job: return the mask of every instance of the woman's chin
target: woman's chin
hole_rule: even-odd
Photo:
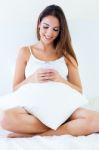
[[[48,45],[53,43],[53,40],[52,39],[48,39],[44,37],[42,39],[41,37],[41,42],[42,40],[43,44]]]
[[[42,41],[44,45],[48,45],[53,43],[53,41],[49,40],[44,40],[46,39],[42,40]]]

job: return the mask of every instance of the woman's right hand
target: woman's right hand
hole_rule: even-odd
[[[18,84],[14,87],[14,92],[16,90],[25,84],[32,83],[40,83],[49,81],[53,81],[53,76],[54,78],[53,74],[54,70],[52,69],[39,69],[36,71],[31,75],[24,80],[20,83]]]
[[[36,83],[47,82],[47,81],[52,80],[53,76],[53,69],[39,69],[36,71],[31,75],[27,78],[28,82]]]

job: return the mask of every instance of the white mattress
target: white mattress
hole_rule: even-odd
[[[46,136],[42,137],[40,136],[36,136],[29,138],[5,138],[1,136],[0,139],[0,150],[99,150],[99,134],[92,134],[87,136],[83,136],[75,137],[70,135],[54,136]],[[6,131],[2,130],[0,130],[0,135],[5,135],[6,133]]]

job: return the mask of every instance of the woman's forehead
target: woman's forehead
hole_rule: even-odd
[[[58,18],[57,18],[53,16],[47,16],[43,18],[41,22],[43,24],[48,25],[54,27],[59,27],[60,25]]]

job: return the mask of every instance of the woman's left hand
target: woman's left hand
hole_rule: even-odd
[[[61,83],[65,82],[65,80],[59,73],[59,72],[53,69],[49,69],[48,80],[59,82],[63,82]]]

